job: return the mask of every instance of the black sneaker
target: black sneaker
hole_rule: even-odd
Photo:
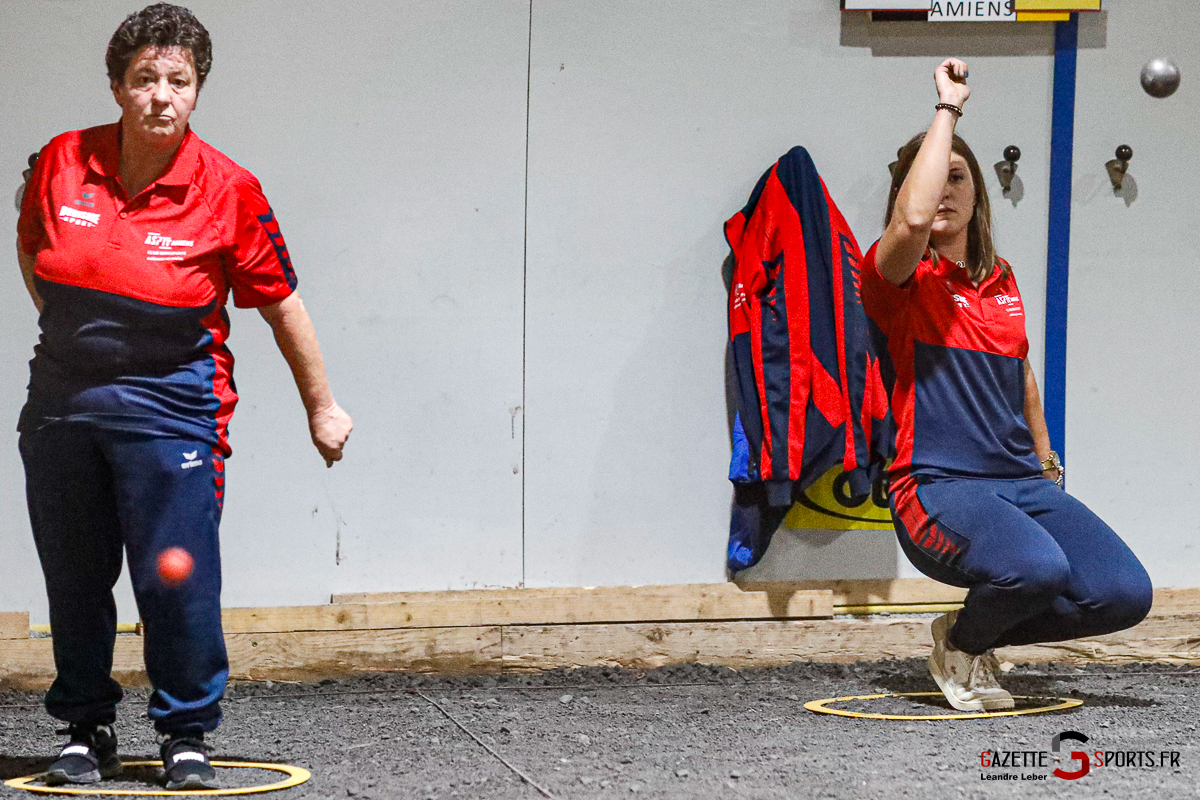
[[[210,748],[204,744],[202,734],[168,736],[160,746],[166,789],[171,791],[182,790],[217,789],[215,769],[210,765],[207,752]]]
[[[117,753],[117,738],[112,725],[88,725],[72,724],[67,729],[56,732],[61,735],[70,735],[70,741],[63,747],[58,758],[49,768],[44,779],[46,785],[55,786],[69,783],[80,784],[91,784],[100,782],[102,778],[112,777],[122,772],[122,765]]]

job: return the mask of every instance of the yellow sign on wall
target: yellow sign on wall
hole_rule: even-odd
[[[885,488],[882,481],[872,485],[870,494],[865,497],[853,497],[850,492],[848,479],[841,467],[835,467],[824,475],[804,492],[785,518],[784,526],[795,529],[858,530],[889,530],[893,529]]]
[[[1015,0],[1015,7],[1018,12],[1029,11],[1050,11],[1071,12],[1100,11],[1102,6],[1102,0]]]

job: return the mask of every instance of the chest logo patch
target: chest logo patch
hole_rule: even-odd
[[[1022,303],[1019,297],[1004,294],[996,295],[996,300],[999,306],[1005,310],[1010,316],[1017,317],[1024,316]]]
[[[100,214],[98,213],[79,210],[63,205],[60,209],[58,214],[59,220],[83,227],[93,228],[97,225],[100,219]]]
[[[175,240],[170,237],[158,233],[150,232],[143,243],[151,247],[147,252],[147,261],[177,261],[184,260],[187,255],[187,248],[194,246],[194,240]]]
[[[957,305],[961,308],[969,308],[970,304],[969,300],[965,297],[959,294],[953,294],[953,298]]]

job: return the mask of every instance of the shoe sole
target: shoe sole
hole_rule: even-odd
[[[199,776],[190,775],[182,780],[166,783],[165,788],[169,791],[183,791],[192,790],[215,789],[219,788],[214,781],[207,781]]]
[[[47,772],[43,782],[49,786],[60,786],[66,784],[73,784],[88,785],[98,783],[102,780],[114,777],[122,773],[123,765],[119,762],[112,765],[107,765],[82,775],[73,777],[64,772]]]
[[[989,711],[1010,710],[1015,708],[1015,701],[1011,699],[999,699],[1001,700],[982,701],[984,706],[984,710]]]
[[[47,772],[43,780],[47,786],[59,786],[67,784],[79,784],[83,785],[99,783],[103,777],[97,769],[92,771],[81,775],[71,776],[64,772]]]

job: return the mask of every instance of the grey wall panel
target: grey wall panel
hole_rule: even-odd
[[[1080,52],[1075,145],[1068,345],[1066,442],[1070,489],[1100,514],[1135,549],[1157,585],[1196,585],[1200,564],[1200,521],[1194,509],[1200,479],[1200,432],[1192,421],[1200,407],[1200,363],[1195,356],[1200,344],[1195,305],[1200,295],[1200,251],[1195,234],[1200,203],[1200,84],[1200,60],[1194,44],[1200,35],[1200,7],[1186,0],[1162,0],[1151,7],[1127,0],[1107,2],[1107,47]],[[1183,72],[1182,86],[1174,96],[1160,101],[1143,94],[1138,79],[1142,65],[1157,55],[1173,58]],[[1115,196],[1104,166],[1120,143],[1134,148],[1123,196]]]
[[[898,146],[930,123],[936,98],[931,77],[940,56],[958,52],[970,58],[975,93],[961,130],[981,154],[994,196],[1000,250],[1016,264],[1028,302],[1035,363],[1041,362],[1052,31],[1048,26],[979,26],[872,25],[825,2],[743,4],[710,0],[690,4],[600,3],[539,3],[534,6],[531,91],[529,268],[528,272],[526,574],[531,586],[721,580],[730,488],[724,477],[729,454],[723,381],[725,314],[722,223],[743,205],[760,173],[793,144],[806,145],[865,250],[880,232],[890,163]],[[991,166],[1010,142],[1021,146],[1025,197],[1016,204],[1002,202]],[[847,566],[848,572],[878,574],[873,563]],[[787,568],[804,577],[807,567],[799,558]],[[850,546],[839,552],[871,554],[874,549]]]
[[[319,602],[331,591],[515,585],[578,585],[721,580],[729,498],[723,369],[725,315],[722,222],[741,207],[760,173],[794,143],[807,146],[865,250],[880,232],[889,162],[906,138],[927,126],[935,100],[930,75],[940,56],[955,53],[970,60],[974,94],[960,128],[985,165],[1000,251],[1014,263],[1027,303],[1032,362],[1041,371],[1052,61],[1052,26],[870,24],[825,2],[533,3],[527,288],[522,271],[528,3],[286,3],[194,2],[216,41],[216,66],[194,120],[198,133],[258,174],[281,219],[339,398],[358,424],[345,463],[326,471],[308,442],[301,406],[266,327],[253,312],[233,312],[241,405],[232,426],[234,448],[224,535],[227,605]],[[1197,444],[1180,424],[1197,375],[1180,357],[1192,345],[1184,304],[1194,286],[1185,266],[1196,254],[1185,236],[1195,169],[1195,104],[1187,102],[1196,13],[1186,2],[1169,5],[1172,27],[1135,17],[1131,4],[1112,0],[1109,14],[1086,19],[1080,63],[1068,417],[1073,488],[1140,548],[1166,537],[1172,555],[1147,558],[1157,583],[1187,583],[1194,530],[1183,499],[1196,479],[1187,457]],[[103,45],[129,5],[99,1],[0,2],[0,188],[10,193],[26,154],[57,132],[116,119],[102,69]],[[788,532],[764,573],[787,578],[909,574],[883,535]],[[11,427],[0,453],[0,608],[40,610],[44,601],[23,507],[23,482]],[[36,324],[14,264],[1,274],[0,419],[16,420]],[[1155,105],[1136,90],[1136,69],[1168,48],[1186,72],[1180,95]],[[1103,162],[1121,139],[1134,146],[1138,197],[1128,205],[1104,192]],[[991,166],[1009,143],[1023,149],[1016,200],[1002,198]],[[1119,454],[1166,459],[1164,471],[1134,477]],[[521,405],[523,300],[528,427]],[[0,224],[13,229],[15,213],[5,199]]]
[[[232,341],[242,402],[231,426],[230,485],[223,529],[226,605],[321,602],[331,591],[512,585],[520,581],[520,415],[522,255],[528,3],[518,2],[232,3],[200,0],[190,4],[214,38],[215,65],[192,121],[196,132],[258,175],[279,218],[300,278],[300,290],[318,328],[335,394],[357,423],[343,463],[328,471],[310,444],[302,407],[265,323],[254,312],[234,311]],[[103,72],[103,48],[120,19],[139,4],[107,2],[0,3],[0,98],[6,122],[0,132],[0,181],[11,193],[26,154],[62,130],[113,121],[117,115]],[[0,452],[4,561],[0,608],[39,608],[44,602],[21,500],[22,478],[11,432]],[[36,328],[11,255],[4,280],[0,419],[16,420]],[[12,231],[16,214],[6,199],[0,225]],[[121,618],[134,615],[125,593]]]
[[[37,330],[37,315],[22,282],[13,247],[17,214],[12,201],[28,156],[58,132],[114,119],[117,113],[104,73],[103,54],[111,30],[90,30],[78,20],[80,4],[24,3],[7,0],[0,4],[0,117],[5,121],[0,127],[0,229],[5,230],[0,278],[0,310],[6,322],[0,330],[0,465],[0,610],[32,610],[37,621],[45,621],[44,589],[29,528],[24,495],[24,479],[17,450],[16,421],[25,396],[29,362]],[[127,586],[122,592],[123,608],[132,608]],[[110,14],[117,22],[126,11],[115,11],[115,4],[109,4]],[[60,35],[52,48],[46,40],[52,29]]]

